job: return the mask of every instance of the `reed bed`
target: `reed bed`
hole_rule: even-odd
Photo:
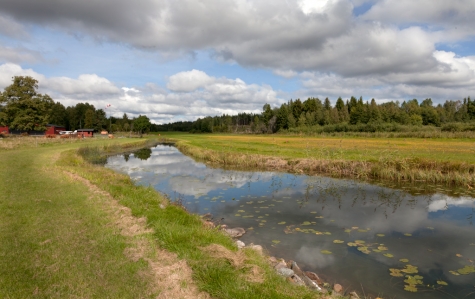
[[[415,155],[406,155],[393,151],[379,151],[372,148],[372,144],[362,141],[368,152],[364,155],[348,153],[348,149],[329,149],[321,148],[317,151],[311,150],[309,146],[304,157],[286,157],[286,150],[301,147],[296,143],[277,149],[274,155],[268,155],[252,153],[250,145],[246,154],[236,143],[234,148],[223,148],[223,150],[209,149],[182,141],[178,142],[177,146],[183,153],[215,166],[237,169],[279,171],[314,175],[318,174],[341,178],[352,178],[366,180],[379,180],[414,183],[418,182],[444,184],[450,186],[465,186],[472,189],[475,184],[475,163],[468,161],[446,161],[436,155],[431,159],[425,157],[418,151],[418,147],[425,148],[424,142],[418,141],[409,141],[414,143],[409,151]],[[345,140],[353,144],[362,142],[360,140]],[[472,149],[466,148],[466,154],[470,154]],[[279,142],[274,139],[275,144]],[[463,147],[460,151],[464,151]]]

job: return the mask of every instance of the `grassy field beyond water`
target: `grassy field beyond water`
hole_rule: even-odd
[[[396,182],[419,182],[434,183],[473,188],[475,184],[475,139],[445,139],[399,138],[339,137],[306,137],[278,135],[241,135],[195,134],[162,133],[162,135],[179,141],[178,146],[183,152],[210,163],[229,167],[285,171],[300,173],[319,174],[337,177],[384,180]]]

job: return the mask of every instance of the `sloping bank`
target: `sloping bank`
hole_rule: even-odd
[[[216,228],[205,226],[201,218],[197,215],[190,214],[181,207],[170,203],[167,199],[150,187],[137,186],[128,176],[114,172],[106,168],[87,162],[88,156],[95,160],[101,161],[100,157],[109,154],[111,149],[107,147],[78,150],[84,154],[79,156],[75,150],[63,152],[58,163],[61,169],[85,179],[102,191],[110,195],[121,205],[129,209],[133,217],[144,220],[150,232],[152,242],[165,254],[174,254],[179,262],[184,262],[191,270],[192,283],[196,284],[203,297],[223,298],[328,298],[328,294],[324,294],[290,284],[278,275],[269,263],[267,257],[252,249],[243,249],[239,250],[233,240]],[[150,267],[158,269],[162,266],[149,263]],[[166,276],[171,274],[161,270],[161,275]],[[178,296],[178,298],[193,298],[193,296]],[[185,287],[187,282],[182,280],[181,284]],[[117,144],[113,151],[117,151]]]
[[[240,170],[252,170],[279,171],[310,175],[317,174],[340,178],[347,178],[365,180],[379,180],[396,182],[444,184],[448,186],[464,186],[470,189],[475,187],[475,164],[460,162],[440,162],[417,158],[396,158],[388,157],[374,161],[355,161],[339,159],[288,158],[255,154],[247,154],[234,150],[223,152],[200,147],[183,140],[178,140],[174,143],[181,152],[211,165]]]

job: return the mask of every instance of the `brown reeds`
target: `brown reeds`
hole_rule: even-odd
[[[384,180],[398,182],[407,182],[411,183],[418,182],[443,184],[451,186],[475,186],[475,165],[461,162],[446,162],[434,161],[418,158],[394,158],[383,156],[373,161],[355,161],[339,159],[296,158],[286,159],[278,157],[255,154],[249,154],[230,152],[221,152],[189,145],[183,142],[178,142],[177,147],[184,153],[211,165],[232,169],[247,170],[254,170],[277,171],[313,175],[317,174],[340,178],[351,178],[363,180]]]

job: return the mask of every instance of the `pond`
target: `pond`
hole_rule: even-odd
[[[431,194],[413,188],[411,192],[350,180],[344,180],[322,177],[269,172],[250,172],[213,169],[182,154],[173,146],[159,145],[154,148],[109,158],[106,167],[127,174],[139,184],[152,186],[172,199],[181,201],[189,212],[202,214],[211,213],[216,220],[231,227],[244,227],[248,232],[240,239],[247,244],[252,243],[261,245],[273,256],[296,261],[304,270],[316,272],[321,278],[330,283],[340,283],[347,290],[355,290],[371,299],[379,296],[385,298],[475,298],[475,229],[473,223],[473,216],[475,209],[475,197],[468,195],[448,196],[442,186],[431,186]]]

